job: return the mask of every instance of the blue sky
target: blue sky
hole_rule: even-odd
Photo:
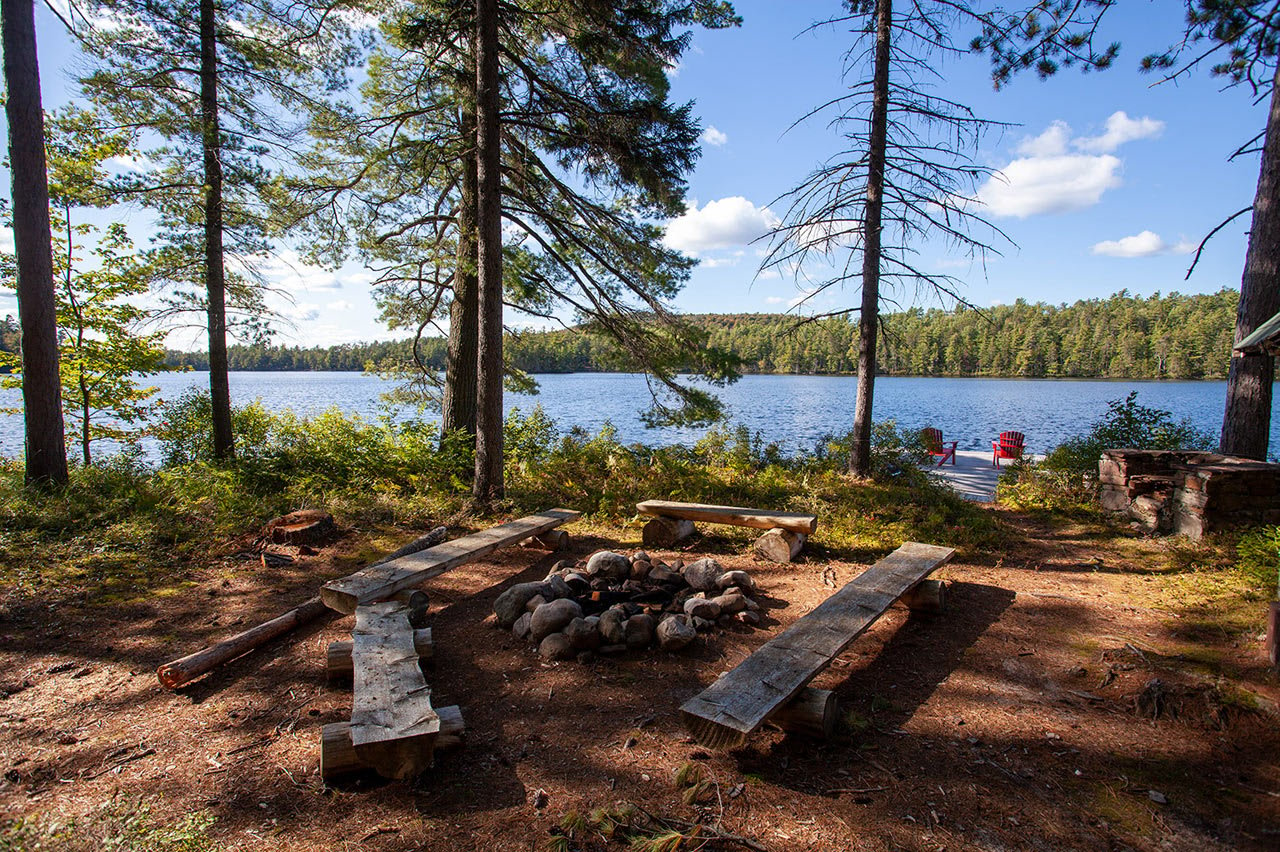
[[[1181,2],[1130,0],[1110,12],[1099,38],[1123,44],[1114,69],[1086,75],[1070,69],[1043,83],[1032,74],[1017,78],[1001,92],[992,91],[985,59],[969,56],[946,61],[939,93],[969,105],[980,117],[1018,125],[988,134],[974,157],[1005,175],[979,192],[989,218],[1013,240],[983,267],[951,256],[943,245],[920,246],[924,264],[960,278],[962,296],[980,306],[1023,299],[1058,303],[1109,295],[1121,289],[1144,295],[1157,291],[1206,292],[1239,285],[1249,217],[1241,217],[1214,237],[1191,280],[1183,280],[1193,246],[1226,216],[1251,203],[1257,176],[1257,155],[1227,163],[1226,157],[1263,127],[1265,110],[1244,87],[1228,89],[1202,71],[1163,85],[1136,70],[1141,55],[1164,48],[1180,36]],[[781,197],[842,144],[822,117],[790,126],[815,106],[845,91],[840,72],[852,35],[831,26],[807,32],[810,23],[840,11],[838,2],[736,2],[745,24],[737,29],[695,32],[692,48],[671,76],[677,100],[694,100],[705,130],[702,159],[689,179],[691,209],[668,226],[668,242],[702,260],[674,305],[687,312],[778,312],[790,310],[807,285],[775,274],[757,276],[761,243],[755,242],[786,209]],[[306,267],[287,246],[267,266],[268,276],[286,292],[274,305],[293,321],[278,339],[305,345],[385,338],[368,290],[369,273],[351,265],[335,272]],[[47,109],[66,101],[75,49],[50,14],[41,9],[39,37]],[[822,294],[800,309],[827,310],[857,303],[856,287]],[[148,230],[144,213],[127,214],[138,237]],[[203,348],[197,334],[174,335],[175,344]],[[909,292],[896,294],[903,305],[931,303]],[[0,313],[14,312],[12,294],[0,294]]]

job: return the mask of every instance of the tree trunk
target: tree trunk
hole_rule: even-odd
[[[1269,111],[1237,315],[1234,343],[1238,344],[1249,334],[1280,310],[1280,87],[1279,67],[1274,78]],[[1234,352],[1230,364],[1226,403],[1220,445],[1221,453],[1265,461],[1268,448],[1271,413],[1274,361],[1271,355],[1242,355]]]
[[[234,457],[234,440],[232,429],[226,336],[225,281],[223,258],[223,176],[220,155],[220,132],[218,94],[218,69],[215,0],[200,0],[200,38],[201,46],[200,91],[205,202],[205,279],[207,294],[207,316],[214,455],[218,458]]]
[[[503,428],[502,381],[503,377],[502,326],[502,253],[500,175],[500,130],[498,112],[499,59],[498,52],[497,0],[476,0],[477,34],[477,248],[479,325],[477,371],[477,435],[473,497],[483,506],[503,497]]]
[[[441,441],[453,431],[464,430],[474,438],[476,431],[478,343],[478,287],[477,270],[476,211],[478,178],[475,152],[476,128],[475,97],[475,80],[473,75],[462,83],[461,135],[467,149],[463,165],[462,185],[457,217],[458,245],[450,317],[445,384],[442,405]]]
[[[859,322],[859,353],[857,389],[850,471],[859,477],[871,474],[871,433],[876,359],[883,195],[887,138],[887,117],[892,6],[891,0],[876,0],[876,38],[868,162],[868,178],[863,224],[862,298]]]
[[[64,484],[68,477],[60,383],[49,208],[42,105],[32,0],[1,0],[0,5],[0,28],[2,32],[11,172],[12,213],[17,269],[17,294],[21,332],[22,370],[26,458],[25,479],[28,483]]]

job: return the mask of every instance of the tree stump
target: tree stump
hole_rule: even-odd
[[[695,530],[693,521],[663,517],[655,517],[644,525],[642,533],[642,541],[645,547],[667,548],[692,535]]]
[[[274,519],[265,526],[264,535],[274,543],[281,544],[314,546],[326,543],[336,537],[337,529],[332,514],[322,510],[311,509],[294,512]]]
[[[805,534],[791,531],[780,528],[773,528],[764,533],[756,542],[754,546],[755,553],[759,556],[770,561],[778,563],[789,563],[797,557],[807,539]]]

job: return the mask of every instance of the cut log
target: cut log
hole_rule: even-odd
[[[360,760],[386,778],[406,781],[430,767],[434,742],[441,723],[430,702],[430,692],[419,664],[407,605],[396,601],[385,601],[357,607],[352,635],[353,689],[351,740]]]
[[[695,530],[693,521],[661,517],[657,517],[646,523],[642,531],[642,542],[645,547],[668,548],[693,534]]]
[[[553,530],[542,534],[528,538],[520,542],[520,546],[524,548],[553,552],[565,551],[569,549],[569,535],[567,531],[561,530]]]
[[[447,527],[439,526],[434,529],[372,563],[369,567],[377,566],[398,558],[412,554],[444,542],[447,537]]]
[[[777,710],[768,720],[791,733],[796,733],[820,739],[829,739],[834,735],[838,722],[838,699],[834,691],[806,687],[791,701]]]
[[[861,574],[807,614],[681,707],[682,718],[691,732],[704,745],[714,748],[735,748],[777,710],[798,694],[820,670],[838,655],[910,588],[953,557],[954,549],[908,542]]]
[[[351,641],[334,641],[329,644],[326,653],[326,677],[332,683],[346,683],[351,681],[353,674],[352,649],[353,645]],[[414,629],[414,647],[420,662],[431,659],[435,653],[431,628]]]
[[[777,527],[794,532],[812,535],[817,529],[817,516],[798,513],[776,512],[739,507],[651,500],[636,504],[638,511],[644,514],[692,521],[723,524],[765,529]]]
[[[325,782],[371,769],[360,760],[352,743],[350,722],[337,722],[324,725],[321,731],[321,741],[320,770],[322,778]],[[440,728],[434,744],[435,750],[455,748],[462,746],[465,729],[462,714],[458,706],[451,705],[437,709],[440,720]]]
[[[297,511],[274,519],[267,524],[264,530],[265,535],[276,544],[310,545],[324,544],[336,535],[337,529],[331,513],[321,510],[311,509]]]
[[[457,566],[482,557],[498,549],[550,530],[578,518],[580,513],[567,509],[553,509],[437,545],[428,549],[367,568],[350,576],[325,583],[321,590],[321,597],[328,606],[340,612],[351,613],[361,604],[387,599],[396,592],[416,586]]]
[[[807,539],[807,535],[780,528],[773,528],[764,533],[756,542],[754,548],[756,554],[763,558],[776,563],[791,563],[800,552]]]
[[[409,617],[410,625],[416,629],[425,627],[430,603],[429,595],[423,590],[414,589],[410,590],[403,590],[391,596],[390,600],[397,601],[404,604],[409,610]]]
[[[906,592],[900,600],[914,613],[928,615],[939,615],[945,611],[947,592],[946,583],[942,581],[926,579],[917,584]]]
[[[331,612],[319,598],[313,598],[282,615],[233,636],[219,643],[184,657],[161,665],[157,670],[158,679],[163,686],[172,689],[178,688],[220,665],[236,658],[281,635]]]

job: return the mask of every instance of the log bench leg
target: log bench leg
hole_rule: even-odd
[[[354,668],[352,657],[353,642],[349,641],[334,641],[329,644],[326,654],[326,677],[329,682],[335,684],[345,683],[349,684],[352,680]],[[431,628],[421,628],[414,631],[414,645],[419,657],[420,662],[433,658],[434,648],[432,632]]]
[[[801,734],[820,739],[829,739],[834,735],[838,722],[839,709],[837,696],[833,691],[806,687],[790,702],[782,707],[768,719],[789,733]]]
[[[778,563],[791,563],[798,555],[807,539],[806,534],[793,532],[780,528],[773,528],[761,535],[754,545],[754,550],[757,555],[767,560]]]
[[[688,520],[660,517],[655,517],[646,523],[642,531],[642,541],[645,547],[667,548],[692,535],[695,530],[694,523]]]
[[[525,539],[519,543],[522,548],[554,552],[561,552],[569,550],[570,540],[568,532],[564,530],[552,530],[545,533]]]
[[[349,722],[337,722],[324,725],[321,731],[321,745],[320,770],[322,779],[326,782],[346,776],[366,771],[368,767],[357,755],[352,743]],[[440,729],[433,746],[436,750],[461,747],[465,731],[465,726],[460,709],[456,704],[436,709],[440,719]]]
[[[918,614],[934,616],[943,613],[946,606],[947,590],[945,581],[927,579],[919,582],[905,593],[900,599],[914,614]]]

